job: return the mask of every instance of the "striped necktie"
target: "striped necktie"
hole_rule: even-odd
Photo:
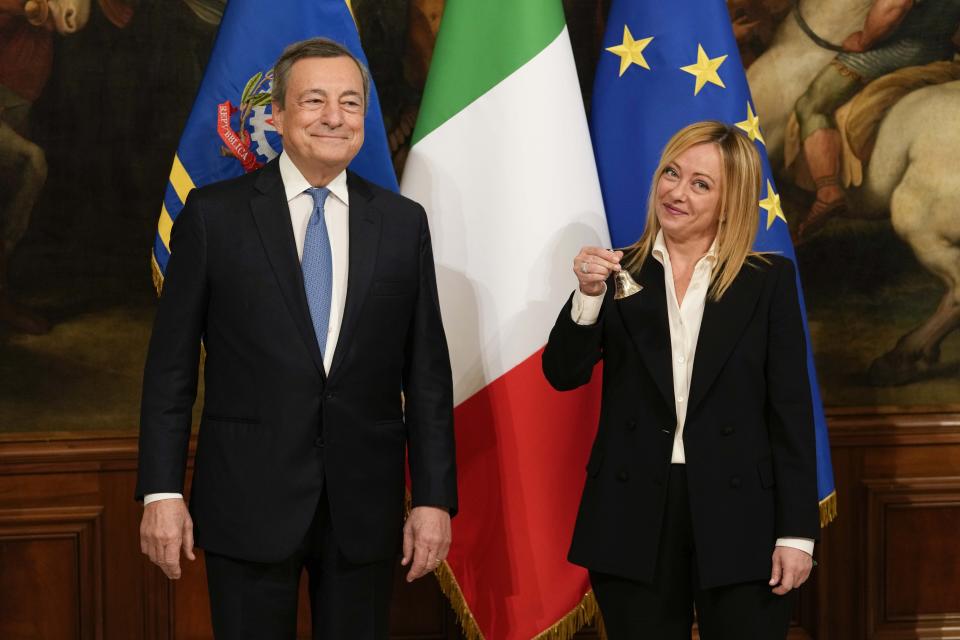
[[[324,203],[330,192],[326,187],[314,187],[306,190],[314,198],[314,209],[309,219],[305,237],[301,265],[309,308],[321,355],[325,354],[332,297],[332,255],[329,237],[324,215]]]

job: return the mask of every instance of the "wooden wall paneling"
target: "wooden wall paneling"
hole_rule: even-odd
[[[138,628],[138,637],[147,640],[171,640],[176,637],[174,630],[174,622],[175,608],[172,603],[173,586],[163,573],[143,556],[136,561],[136,565],[140,588],[141,600],[140,604],[141,612]]]
[[[184,579],[171,583],[139,553],[138,532],[141,507],[132,500],[136,462],[136,434],[56,434],[50,437],[4,435],[0,440],[0,638],[50,637],[166,640],[210,637],[208,606],[202,561],[185,564]],[[841,412],[829,416],[834,468],[839,499],[839,519],[824,531],[817,552],[820,565],[802,592],[790,640],[848,640],[926,638],[960,638],[957,531],[960,527],[960,416],[944,413],[898,415]],[[394,639],[461,640],[455,617],[433,580],[428,579],[406,586],[399,570],[391,618]],[[595,627],[577,633],[578,640],[597,639]],[[304,607],[300,636],[306,638],[308,614]],[[45,613],[50,607],[60,612],[55,617]]]
[[[884,625],[876,626],[878,611],[884,611],[880,600],[887,592],[878,581],[885,575],[879,540],[887,540],[885,530],[889,523],[903,528],[903,519],[891,521],[878,515],[878,496],[901,495],[897,487],[916,487],[923,495],[927,489],[941,485],[947,501],[960,500],[960,487],[955,487],[954,479],[960,476],[960,420],[956,414],[939,413],[894,415],[879,414],[831,415],[829,419],[834,471],[838,495],[839,518],[824,531],[819,549],[821,565],[818,569],[821,587],[818,599],[818,640],[861,640],[879,638],[960,638],[960,634],[949,616],[918,617],[916,622],[885,620]],[[921,544],[917,558],[924,563],[944,556]],[[900,584],[905,590],[893,594],[903,599],[913,586]],[[888,547],[891,553],[899,553],[899,547]],[[925,531],[915,530],[916,536],[926,535]],[[912,513],[897,514],[910,518]]]
[[[133,499],[135,480],[135,459],[127,459],[121,464],[117,461],[105,460],[99,473],[99,492],[96,498],[103,505],[105,606],[108,614],[105,623],[105,638],[145,637],[144,631],[148,599],[146,595],[147,584],[144,578],[144,562],[138,542],[140,507]],[[72,476],[57,474],[54,478],[62,479],[63,483],[72,482]]]
[[[854,447],[834,447],[832,454],[833,468],[838,500],[838,518],[827,527],[821,530],[821,539],[817,547],[818,567],[814,569],[818,586],[817,597],[817,623],[815,637],[819,640],[860,640],[864,637],[858,627],[861,605],[862,565],[859,550],[861,546],[859,538],[860,501],[856,493],[861,490],[857,479],[862,462],[862,453]]]
[[[31,640],[35,638],[57,638],[85,640],[97,640],[103,637],[103,591],[101,523],[102,507],[46,507],[0,510],[0,614],[0,636],[8,640]]]
[[[931,638],[960,638],[960,546],[956,543],[960,526],[960,477],[942,478],[899,478],[895,480],[864,480],[867,489],[866,548],[867,560],[866,584],[868,592],[867,619],[868,637],[880,639]]]

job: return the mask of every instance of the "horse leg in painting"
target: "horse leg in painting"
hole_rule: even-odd
[[[946,290],[938,307],[928,319],[900,338],[894,348],[874,361],[869,371],[875,384],[903,384],[936,373],[942,340],[960,326],[960,183],[955,178],[953,155],[960,142],[960,81],[918,90],[898,103],[887,116],[878,136],[877,147],[881,161],[871,165],[864,187],[874,195],[875,205],[881,202],[894,184],[890,201],[891,222],[896,233],[910,246],[918,260],[927,270],[943,282]]]
[[[908,242],[922,264],[932,273],[943,281],[947,289],[934,313],[917,327],[900,338],[893,349],[876,359],[870,367],[870,378],[876,384],[886,385],[907,383],[937,373],[935,368],[940,358],[940,346],[944,338],[960,326],[960,245],[956,236],[949,238],[933,225],[924,224],[931,220],[925,216],[916,216],[912,221],[913,227],[907,232],[901,228],[897,230]],[[940,207],[940,211],[930,210],[924,213],[932,217],[956,217],[960,202],[945,203],[941,201],[931,205]],[[896,207],[897,193],[892,206]]]
[[[44,152],[41,148],[17,132],[9,121],[16,121],[13,116],[23,113],[19,108],[10,108],[12,100],[4,100],[0,105],[8,107],[0,113],[0,170],[11,179],[12,193],[0,210],[0,322],[16,331],[32,334],[46,333],[50,328],[49,322],[13,302],[9,293],[8,276],[9,259],[12,251],[27,229],[33,207],[46,180],[47,174],[47,165]],[[0,86],[0,99],[5,91]]]

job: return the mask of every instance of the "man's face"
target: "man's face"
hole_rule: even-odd
[[[334,175],[345,169],[361,147],[364,139],[364,115],[365,109],[362,76],[357,64],[349,57],[323,58],[314,57],[297,60],[290,69],[283,106],[273,102],[273,117],[275,128],[283,137],[283,145],[286,152],[305,175],[317,172]]]

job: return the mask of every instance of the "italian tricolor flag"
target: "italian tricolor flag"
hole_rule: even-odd
[[[454,543],[439,580],[458,613],[468,637],[502,640],[570,637],[596,610],[586,571],[565,561],[585,474],[584,469],[599,415],[599,370],[589,386],[563,395],[552,390],[541,374],[540,355],[559,310],[576,285],[571,262],[582,244],[609,246],[609,238],[583,104],[560,0],[448,0],[400,190],[425,206],[430,220],[442,310],[453,366],[461,512],[454,520]]]

